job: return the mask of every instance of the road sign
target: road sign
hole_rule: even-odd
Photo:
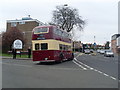
[[[96,46],[96,43],[92,44],[95,46]]]
[[[13,48],[16,49],[22,49],[23,44],[21,40],[18,39],[14,41],[13,44]]]

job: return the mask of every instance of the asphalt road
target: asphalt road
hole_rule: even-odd
[[[118,88],[118,57],[116,56],[113,58],[105,57],[102,55],[93,56],[89,55],[81,55],[79,52],[74,59],[73,61],[68,61],[61,63],[56,63],[58,64],[52,63],[44,63],[39,65],[33,64],[34,63],[30,60],[22,60],[4,59],[2,61],[2,87],[5,88]]]
[[[86,55],[86,54],[79,57],[76,58],[77,60],[89,66],[102,72],[107,73],[107,74],[116,78],[118,78],[118,56],[113,57],[115,58],[111,57],[104,57],[104,55],[98,54],[96,55],[98,56]]]

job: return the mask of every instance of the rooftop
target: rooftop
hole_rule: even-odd
[[[28,22],[35,21],[42,25],[43,25],[45,24],[36,19],[32,19],[29,15],[28,17],[24,17],[21,19],[11,20],[7,20],[7,23],[18,22]]]
[[[112,40],[114,40],[118,38],[119,36],[120,38],[120,34],[115,34],[112,36]]]

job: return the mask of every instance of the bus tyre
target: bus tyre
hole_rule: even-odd
[[[74,53],[72,53],[71,60],[75,59],[74,58]]]
[[[64,61],[62,60],[58,61],[61,63]]]
[[[62,52],[61,54],[60,52],[59,58],[60,56],[60,60],[58,61],[62,62],[64,57]]]

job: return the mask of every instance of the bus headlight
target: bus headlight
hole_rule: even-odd
[[[45,60],[48,60],[48,58],[45,58]]]

